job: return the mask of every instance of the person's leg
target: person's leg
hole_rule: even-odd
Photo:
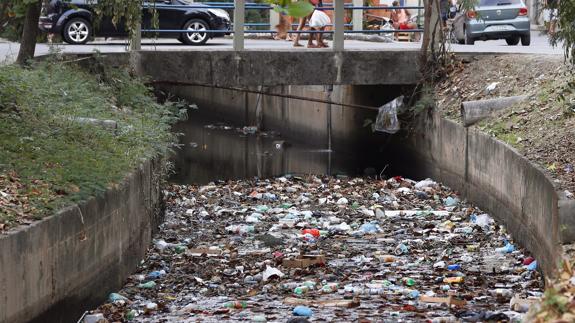
[[[323,47],[326,48],[330,46],[323,40],[323,33],[319,33],[318,36],[318,45],[319,47]],[[323,27],[319,30],[324,31],[326,30],[326,27]]]
[[[286,24],[285,23],[286,18],[284,15],[280,14],[278,26],[277,24],[276,27],[277,33],[275,37],[274,35],[274,40],[276,40],[285,39],[287,36]]]
[[[313,40],[315,40],[318,34],[312,32],[318,30],[318,29],[309,27],[310,28],[310,35],[308,39],[307,47],[310,48],[318,48],[319,46],[319,42],[317,45],[313,43]]]
[[[286,17],[287,23],[287,31],[291,31],[292,30],[293,18],[294,17],[288,16]],[[286,41],[292,41],[293,39],[293,35],[289,33],[286,33]]]
[[[302,31],[305,25],[307,18],[308,17],[303,17],[305,18],[300,18],[298,27],[297,29],[298,33],[296,33],[296,36],[294,42],[294,47],[302,47],[302,46],[299,42],[301,34],[300,32]]]

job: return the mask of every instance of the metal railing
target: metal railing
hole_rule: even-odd
[[[363,10],[367,10],[382,9],[386,10],[405,9],[412,9],[421,10],[425,7],[419,6],[377,6],[349,5],[344,3],[344,0],[336,0],[330,5],[326,5],[316,8],[322,10],[334,10],[333,23],[327,26],[333,27],[333,30],[287,30],[286,32],[290,34],[306,33],[307,34],[333,34],[333,49],[337,51],[344,49],[344,34],[355,34],[359,33],[368,34],[395,33],[399,32],[404,33],[413,33],[424,32],[421,28],[410,29],[363,30]],[[246,3],[245,0],[234,0],[234,2],[200,2],[196,4],[188,5],[171,5],[159,3],[148,7],[155,7],[156,9],[169,8],[204,9],[208,8],[233,10],[234,22],[231,30],[206,30],[196,31],[172,29],[142,29],[141,33],[190,33],[233,34],[233,46],[234,50],[244,50],[244,34],[273,34],[278,32],[271,29],[255,30],[245,29],[245,27],[271,27],[274,23],[245,23],[245,10],[270,10],[270,15],[277,14],[270,5],[250,2]],[[352,10],[354,15],[352,23],[345,23],[345,10]],[[352,30],[346,30],[345,27],[352,27]],[[354,2],[358,1],[363,4],[363,0],[354,0]],[[354,13],[361,10],[360,15]],[[292,24],[291,27],[298,26],[298,24]]]

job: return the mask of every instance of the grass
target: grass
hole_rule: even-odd
[[[174,141],[174,136],[170,131],[171,124],[177,120],[180,114],[179,105],[172,103],[159,104],[141,80],[133,77],[125,70],[108,68],[98,63],[87,70],[61,62],[52,61],[37,64],[31,67],[0,66],[0,229],[35,220],[54,213],[55,210],[98,194],[120,181],[145,159],[166,153]],[[76,122],[77,117],[115,120],[119,128],[115,131],[95,125]]]

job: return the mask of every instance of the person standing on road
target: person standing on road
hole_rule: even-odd
[[[328,44],[323,41],[323,34],[322,32],[326,30],[327,25],[331,23],[331,20],[327,14],[323,10],[319,9],[315,9],[311,16],[309,24],[312,31],[320,31],[317,33],[310,33],[310,38],[313,39],[313,38],[317,39],[317,45],[313,45],[313,43],[308,43],[308,47],[313,48],[325,48],[329,47]],[[319,7],[323,6],[321,0],[319,1]]]
[[[547,0],[545,6],[543,13],[544,22],[547,28],[548,35],[552,37],[555,35],[557,26],[558,14],[558,10],[559,0]]]
[[[301,36],[301,32],[305,26],[306,22],[310,20],[313,14],[313,12],[306,17],[300,18],[298,27],[294,42],[294,47],[302,47],[302,46],[299,42]],[[321,6],[321,1],[319,0],[309,0],[309,2],[313,5],[317,7],[318,5]],[[310,47],[312,46],[313,37],[312,33],[310,33],[307,46]]]

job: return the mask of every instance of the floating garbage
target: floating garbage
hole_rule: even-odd
[[[543,286],[536,260],[514,243],[506,231],[488,214],[468,203],[450,189],[431,179],[415,181],[398,176],[385,180],[361,178],[317,176],[300,177],[287,175],[274,179],[222,181],[201,186],[173,185],[164,192],[166,199],[165,220],[137,271],[130,276],[122,289],[110,295],[106,303],[87,313],[90,319],[103,318],[109,322],[248,321],[259,322],[356,321],[453,322],[521,319],[532,300],[541,296]]]

